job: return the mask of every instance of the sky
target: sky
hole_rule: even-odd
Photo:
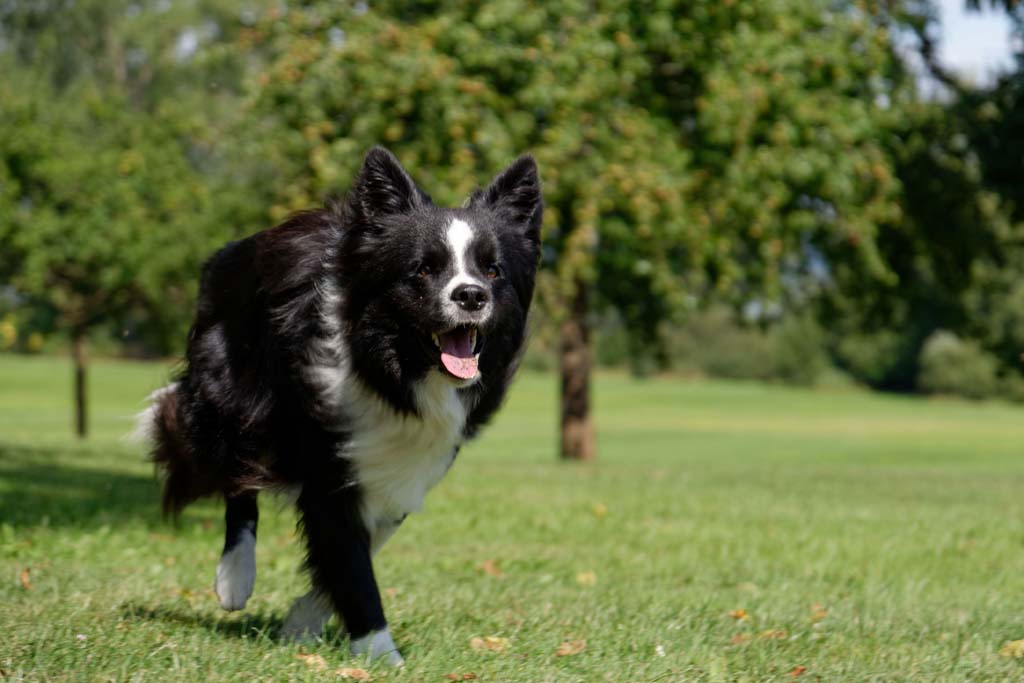
[[[941,15],[942,29],[939,56],[941,63],[957,72],[967,79],[977,83],[988,83],[999,70],[1007,68],[1012,64],[1011,35],[1010,23],[1004,13],[988,10],[981,12],[969,12],[964,9],[964,0],[937,0]]]

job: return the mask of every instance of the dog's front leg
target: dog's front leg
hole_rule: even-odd
[[[353,655],[367,655],[372,659],[383,659],[393,665],[401,665],[403,660],[392,639],[384,614],[381,598],[372,567],[370,537],[359,511],[358,491],[350,487],[332,491],[323,481],[305,485],[297,502],[307,543],[307,567],[310,571],[314,590],[327,598],[342,618],[350,636],[350,649]]]

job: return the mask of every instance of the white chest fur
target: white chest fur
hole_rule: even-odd
[[[395,523],[407,514],[421,510],[426,492],[440,481],[451,465],[456,447],[461,443],[466,417],[466,409],[453,384],[436,371],[432,371],[414,389],[419,416],[402,416],[366,388],[360,386],[346,395],[345,411],[352,421],[352,436],[340,454],[352,462],[363,493],[363,520],[373,535],[387,535]]]
[[[351,370],[351,356],[343,335],[343,325],[338,315],[343,297],[329,276],[319,284],[321,322],[326,335],[311,344],[305,375],[312,389],[318,393],[326,412],[342,417],[341,423],[351,436],[338,455],[351,461],[363,493],[363,517],[376,549],[385,541],[401,518],[422,508],[426,492],[442,478],[451,464],[456,447],[461,443],[467,412],[454,384],[437,370],[432,370],[413,390],[419,416],[401,415],[361,382]]]

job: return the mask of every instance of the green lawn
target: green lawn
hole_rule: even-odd
[[[1023,681],[1024,659],[999,655],[1006,642],[1024,638],[1024,409],[1001,404],[914,400],[849,391],[832,393],[724,382],[636,381],[612,373],[599,377],[596,394],[601,453],[598,465],[568,466],[555,462],[555,383],[550,376],[524,375],[496,423],[460,457],[454,469],[378,557],[378,574],[393,632],[408,661],[404,670],[387,671],[349,660],[343,637],[330,630],[328,642],[304,650],[274,639],[289,601],[304,590],[291,511],[267,498],[262,511],[256,592],[246,613],[222,613],[210,588],[221,542],[220,506],[213,502],[190,508],[177,529],[160,521],[155,480],[139,445],[121,440],[146,394],[163,383],[170,369],[156,365],[97,362],[91,375],[93,436],[82,445],[70,438],[70,370],[62,359],[0,358],[0,679],[125,681],[340,680],[339,667],[368,667],[375,680],[445,682],[445,674],[475,674],[478,681]],[[507,638],[504,652],[474,650],[472,637]],[[561,642],[585,640],[582,653],[556,658]],[[485,560],[494,560],[502,576],[479,570]]]

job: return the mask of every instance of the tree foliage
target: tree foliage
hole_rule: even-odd
[[[478,4],[447,2],[377,2],[364,6],[308,1],[268,15],[249,36],[269,62],[257,79],[253,112],[260,125],[253,129],[273,167],[282,171],[266,189],[277,217],[315,202],[320,195],[346,185],[368,141],[384,141],[410,166],[424,171],[423,183],[444,203],[460,203],[477,181],[523,150],[534,152],[544,173],[546,203],[544,304],[559,317],[585,317],[588,310],[614,309],[625,323],[634,362],[663,357],[663,324],[713,296],[744,302],[755,298],[784,299],[786,278],[813,268],[815,258],[844,263],[873,277],[893,277],[875,246],[879,225],[896,222],[901,210],[887,138],[905,95],[905,73],[886,26],[854,5],[775,0],[747,3],[604,0],[595,3],[561,0],[540,4],[498,0]],[[563,372],[587,374],[585,319],[563,328]],[[562,386],[586,393],[586,381],[564,379]]]
[[[831,258],[857,261],[879,275],[886,270],[873,249],[877,224],[895,219],[900,210],[885,138],[893,111],[882,100],[902,96],[893,90],[900,67],[885,29],[854,11],[786,0],[753,3],[663,2],[652,8],[624,1],[528,4],[507,0],[474,5],[459,3],[374,3],[362,9],[312,1],[260,24],[257,38],[270,55],[270,66],[259,77],[256,107],[267,129],[280,132],[266,146],[284,176],[272,190],[277,215],[305,206],[347,182],[367,140],[384,140],[410,165],[430,174],[423,182],[443,201],[459,203],[476,181],[522,149],[534,151],[544,171],[548,213],[546,239],[552,276],[549,289],[567,301],[579,281],[597,290],[596,305],[617,307],[639,341],[651,342],[663,320],[709,293],[726,292],[739,299],[776,292],[806,245],[815,244]]]
[[[222,49],[233,34],[222,31],[216,20],[239,8],[231,0],[181,3],[69,0],[49,3],[7,2],[0,5],[0,68],[6,75],[0,86],[0,274],[31,311],[48,313],[34,318],[73,339],[78,434],[86,433],[86,338],[97,327],[144,338],[151,349],[166,351],[182,340],[194,298],[197,266],[214,245],[239,231],[226,220],[228,208],[245,204],[231,195],[232,180],[214,144],[221,124],[214,116],[228,113],[242,73],[232,51]]]
[[[195,268],[211,247],[239,230],[223,220],[234,203],[222,156],[215,147],[224,112],[240,85],[241,71],[231,54],[213,45],[199,53],[203,40],[218,31],[212,23],[237,3],[145,3],[107,2],[5,3],[0,9],[0,25],[6,46],[0,58],[9,76],[0,83],[0,200],[6,204],[0,231],[3,259],[0,269],[21,295],[56,312],[54,322],[61,331],[84,330],[102,323],[117,330],[127,322],[147,335],[150,346],[165,351],[177,345],[194,296]]]
[[[1024,333],[1021,172],[1022,81],[1020,68],[988,88],[965,83],[936,60],[936,5],[930,0],[731,1],[519,0],[342,3],[314,0],[280,3],[269,0],[57,0],[0,2],[0,277],[40,319],[65,332],[100,326],[140,338],[151,351],[179,349],[190,316],[200,260],[223,241],[259,228],[346,188],[366,148],[377,142],[391,147],[440,203],[460,204],[481,180],[524,151],[534,152],[543,172],[547,205],[539,309],[549,331],[561,329],[564,372],[589,373],[588,328],[594,319],[622,321],[627,356],[636,368],[658,367],[671,359],[669,331],[695,309],[724,301],[765,323],[782,314],[803,322],[816,315],[832,357],[858,378],[878,387],[919,387],[922,346],[938,330],[948,330],[997,360],[997,375],[1017,374]],[[943,96],[926,98],[906,51],[915,47]],[[1014,0],[970,0],[974,8],[1000,7],[1020,25],[1022,5]]]

